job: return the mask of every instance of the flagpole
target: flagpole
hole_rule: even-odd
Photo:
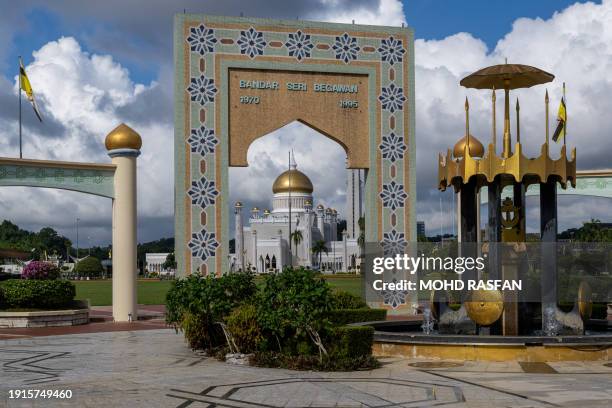
[[[18,74],[19,80],[19,85],[18,89],[19,97],[19,158],[22,159],[22,117],[21,96],[22,86],[21,65],[22,65],[21,60],[21,56],[19,56],[19,70]]]
[[[563,82],[563,100],[565,107],[565,113],[564,134],[564,138],[563,143],[564,141],[564,146],[566,146],[567,126],[567,108],[566,91],[565,82]]]

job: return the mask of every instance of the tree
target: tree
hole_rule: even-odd
[[[102,265],[99,259],[95,257],[91,256],[87,256],[76,264],[74,270],[78,276],[85,277],[97,277],[101,275],[103,271]]]
[[[170,270],[175,270],[177,267],[177,265],[174,252],[170,252],[167,256],[165,261],[163,265],[162,264],[163,269]]]
[[[297,250],[298,246],[302,241],[303,239],[303,235],[301,230],[296,230],[291,233],[291,238],[293,242],[295,249],[295,256],[297,259],[298,254]]]
[[[318,255],[319,259],[319,268],[321,268],[322,256],[323,251],[327,254],[329,253],[329,249],[326,247],[326,243],[322,240],[319,240],[314,243],[312,250],[313,254]]]
[[[365,219],[363,216],[359,218],[358,223],[359,229],[358,244],[361,250],[362,255],[365,251],[364,252],[365,240]]]
[[[600,220],[596,219],[591,219],[591,221],[583,223],[583,226],[576,231],[575,235],[576,241],[581,242],[608,242],[612,241],[612,231],[603,227]]]

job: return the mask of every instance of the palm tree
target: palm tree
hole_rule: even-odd
[[[319,269],[321,269],[322,255],[323,251],[327,254],[329,253],[329,249],[326,246],[326,244],[324,240],[319,240],[314,243],[314,244],[311,250],[314,254],[319,256]]]
[[[291,238],[293,243],[295,247],[295,257],[297,260],[298,254],[297,252],[298,246],[302,241],[303,239],[303,235],[301,230],[296,230],[291,233]]]
[[[360,217],[358,221],[359,230],[358,243],[358,244],[362,251],[363,252],[365,244],[365,219],[364,217]]]

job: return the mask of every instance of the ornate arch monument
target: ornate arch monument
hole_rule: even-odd
[[[38,187],[69,190],[106,197],[112,199],[112,237],[113,259],[112,295],[114,321],[125,322],[137,319],[136,275],[137,277],[136,253],[137,239],[136,230],[137,208],[137,183],[136,160],[140,153],[142,142],[140,135],[126,125],[121,124],[109,133],[105,140],[105,145],[112,160],[112,164],[55,161],[7,158],[0,158],[0,186],[15,186]]]
[[[416,240],[415,203],[414,68],[413,32],[410,28],[386,27],[181,14],[175,17],[175,221],[176,255],[180,275],[195,273],[220,274],[228,271],[229,239],[229,199],[228,166],[248,166],[246,155],[249,145],[258,138],[293,121],[300,121],[339,143],[346,151],[349,168],[366,169],[365,201],[366,207],[366,241],[402,245],[407,241]]]

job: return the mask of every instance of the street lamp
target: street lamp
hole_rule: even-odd
[[[78,262],[79,256],[79,224],[80,218],[77,217],[76,220],[76,255],[75,266]]]

